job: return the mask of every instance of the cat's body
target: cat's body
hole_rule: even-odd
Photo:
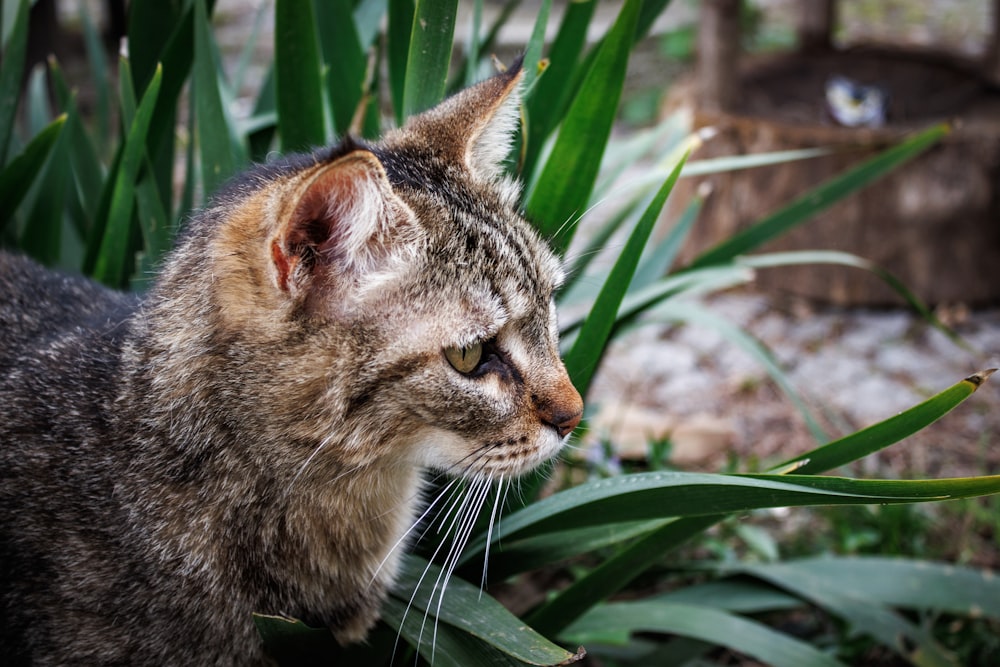
[[[558,263],[516,211],[516,188],[500,175],[499,165],[516,112],[516,72],[508,72],[452,98],[374,145],[351,143],[253,170],[236,181],[191,223],[150,293],[140,301],[42,269],[26,260],[0,253],[0,653],[8,664],[254,664],[265,659],[251,619],[252,612],[289,615],[330,628],[342,643],[361,639],[369,628],[397,568],[400,540],[413,523],[426,467],[456,474],[511,478],[553,455],[580,418],[581,403],[558,358],[551,294],[562,278]]]

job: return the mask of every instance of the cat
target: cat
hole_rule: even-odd
[[[581,419],[582,402],[559,357],[553,294],[563,281],[561,263],[518,212],[519,189],[502,167],[519,119],[519,65],[454,95],[373,143],[347,138],[338,145],[253,168],[235,179],[189,222],[151,289],[141,298],[115,293],[79,277],[61,276],[13,254],[0,253],[0,561],[3,565],[0,652],[7,664],[268,664],[251,618],[254,612],[291,616],[330,630],[342,644],[364,639],[395,576],[408,531],[417,519],[425,469],[476,479],[509,479],[554,456]]]

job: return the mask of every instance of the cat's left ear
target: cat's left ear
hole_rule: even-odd
[[[445,100],[437,106],[411,119],[403,130],[419,133],[434,149],[446,152],[448,159],[462,162],[476,178],[487,181],[494,180],[503,174],[503,164],[510,151],[513,137],[520,124],[520,84],[523,74],[520,57],[506,70]]]
[[[336,283],[350,282],[385,268],[396,247],[405,244],[406,236],[412,228],[412,211],[395,195],[380,161],[368,150],[356,149],[310,173],[303,189],[296,191],[294,204],[271,245],[271,255],[280,289],[291,294],[329,283],[315,280],[320,276],[332,277]]]

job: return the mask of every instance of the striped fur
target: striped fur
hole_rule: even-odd
[[[150,292],[139,301],[41,268],[22,258],[0,253],[0,561],[3,569],[0,653],[8,664],[266,664],[250,613],[284,614],[329,627],[343,644],[364,638],[397,571],[399,552],[420,504],[422,471],[432,469],[479,479],[514,477],[556,454],[583,409],[558,357],[552,293],[561,283],[561,265],[517,212],[518,190],[497,165],[517,118],[517,68],[466,90],[373,144],[354,141],[252,170],[234,180],[187,228]],[[488,342],[483,364],[467,376],[450,367],[443,349]]]

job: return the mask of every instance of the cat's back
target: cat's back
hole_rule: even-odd
[[[0,251],[0,332],[0,359],[6,361],[30,349],[43,347],[57,337],[102,327],[125,317],[135,304],[131,298],[112,291],[84,278],[61,273],[46,268],[25,257]]]
[[[83,278],[49,270],[26,258],[0,251],[0,451],[0,459],[5,459],[19,447],[33,447],[63,430],[86,430],[97,406],[110,400],[114,393],[114,376],[129,317],[137,301],[132,297],[114,292]]]

